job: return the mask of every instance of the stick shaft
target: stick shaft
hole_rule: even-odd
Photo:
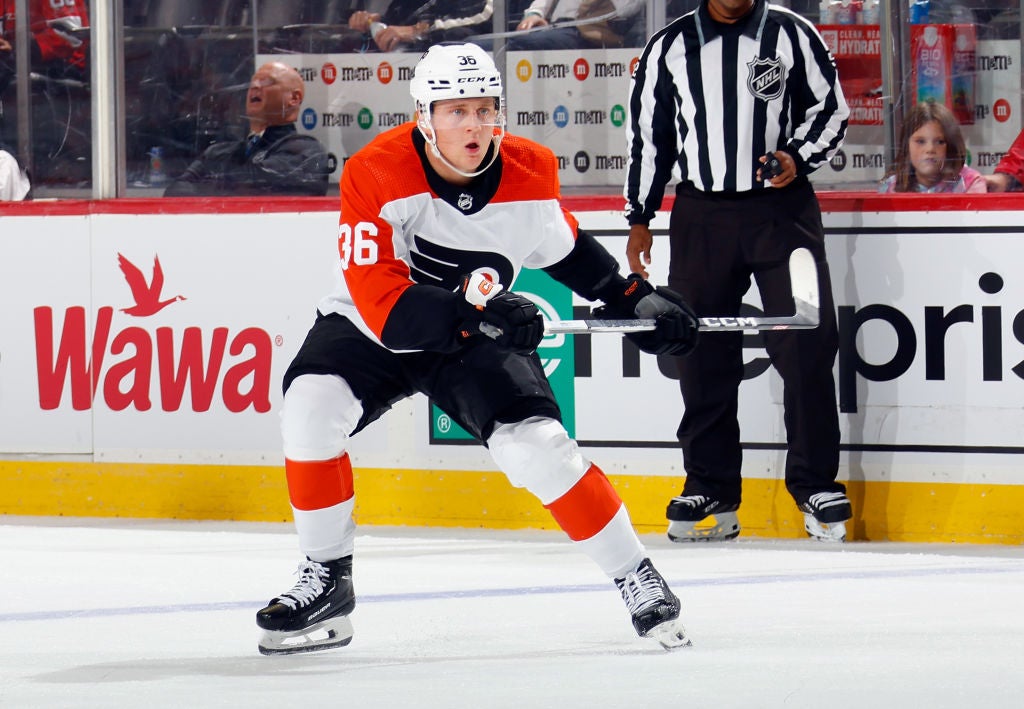
[[[813,256],[806,248],[799,248],[792,252],[789,263],[790,277],[796,314],[788,317],[756,317],[734,316],[704,317],[700,318],[699,332],[750,331],[812,329],[819,325],[819,293],[816,267]],[[607,332],[624,333],[650,331],[656,328],[655,319],[603,320],[586,319],[576,320],[546,321],[545,332],[550,334],[573,333],[594,333]]]
[[[817,319],[798,316],[788,317],[739,317],[710,317],[700,318],[699,331],[704,332],[754,331],[800,329],[812,329],[818,326]],[[573,333],[581,334],[607,332],[620,333],[641,332],[654,330],[656,326],[654,319],[610,320],[583,319],[574,320],[546,321],[545,332],[550,334]]]

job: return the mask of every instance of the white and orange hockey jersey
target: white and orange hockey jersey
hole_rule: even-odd
[[[441,179],[425,159],[425,142],[412,122],[383,133],[345,162],[341,183],[341,209],[338,244],[341,261],[337,288],[319,303],[320,313],[337,313],[349,319],[367,336],[393,351],[450,350],[457,346],[456,334],[462,296],[456,293],[461,275],[477,271],[508,287],[523,268],[556,268],[549,273],[586,297],[594,297],[592,286],[618,272],[618,263],[591,238],[583,239],[588,257],[574,256],[579,233],[577,219],[561,207],[556,158],[550,149],[525,139],[507,134],[500,146],[500,159],[468,186],[456,186]],[[583,267],[591,272],[566,279],[562,271],[578,271]]]

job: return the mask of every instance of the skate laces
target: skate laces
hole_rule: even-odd
[[[665,596],[661,579],[649,564],[641,563],[637,570],[628,573],[624,578],[615,580],[624,601],[631,614],[635,615],[649,607],[665,600]]]
[[[315,561],[308,560],[299,565],[297,572],[301,576],[294,587],[279,597],[278,601],[292,609],[308,605],[325,590],[324,582],[329,578],[330,573],[325,566]]]

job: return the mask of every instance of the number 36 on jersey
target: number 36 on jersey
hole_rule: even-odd
[[[354,225],[342,222],[339,226],[339,248],[342,269],[346,269],[351,265],[361,266],[375,264],[378,259],[378,246],[374,240],[378,233],[377,225],[371,222],[360,222]]]

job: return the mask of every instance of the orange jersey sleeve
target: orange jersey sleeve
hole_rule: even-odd
[[[406,194],[429,190],[418,166],[419,159],[412,147],[411,139],[407,139],[408,150],[402,143],[401,136],[409,133],[409,124],[388,132],[362,150],[345,164],[340,185],[341,205],[338,245],[344,277],[353,301],[362,318],[379,338],[387,317],[399,297],[413,284],[408,264],[395,254],[394,228],[382,215],[383,205]]]

